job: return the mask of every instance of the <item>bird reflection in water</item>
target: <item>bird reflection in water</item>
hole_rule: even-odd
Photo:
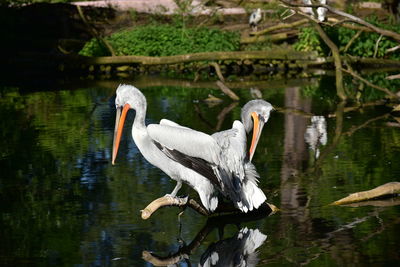
[[[218,242],[209,246],[205,253],[201,257],[199,266],[205,267],[214,266],[255,266],[259,262],[257,249],[264,243],[268,236],[262,233],[257,229],[249,229],[245,227],[239,230],[235,236]]]
[[[188,244],[184,243],[176,253],[168,253],[168,256],[160,256],[148,251],[142,251],[142,258],[155,266],[178,266],[177,264],[185,262],[189,266],[191,266],[190,257],[201,245],[207,238],[208,235],[216,229],[218,230],[220,236],[220,240],[211,244],[201,256],[200,261],[198,266],[255,266],[258,262],[258,250],[263,244],[268,237],[258,229],[250,229],[246,227],[239,227],[240,223],[259,220],[275,213],[268,206],[264,206],[259,209],[246,214],[240,213],[210,217],[204,227],[200,230],[192,241]],[[227,225],[236,225],[238,230],[232,237],[227,238],[223,238],[224,228]]]
[[[309,146],[309,148],[315,152],[315,157],[317,160],[320,154],[320,150],[319,147],[322,145],[326,145],[327,141],[327,129],[325,117],[321,116],[312,116],[311,119],[311,125],[308,126],[304,136],[306,142]]]

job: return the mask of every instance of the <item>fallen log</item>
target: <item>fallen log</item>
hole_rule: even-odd
[[[400,182],[390,182],[383,185],[377,187],[371,190],[358,192],[357,193],[353,193],[346,197],[331,203],[331,205],[339,205],[348,204],[356,202],[359,202],[376,198],[384,196],[388,196],[393,195],[400,194]]]
[[[82,63],[95,65],[108,64],[131,64],[154,65],[161,65],[193,62],[202,61],[236,60],[246,60],[269,59],[279,59],[302,60],[314,60],[317,58],[317,54],[312,52],[290,51],[283,49],[276,49],[278,50],[256,51],[252,51],[206,52],[161,57],[137,56],[127,56],[105,57],[77,57],[74,59],[82,61]],[[71,58],[72,61],[74,58]]]

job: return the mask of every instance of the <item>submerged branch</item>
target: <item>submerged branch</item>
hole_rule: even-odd
[[[234,101],[238,101],[240,98],[229,88],[221,81],[217,81],[216,83],[219,88],[220,88],[222,92],[228,96]]]

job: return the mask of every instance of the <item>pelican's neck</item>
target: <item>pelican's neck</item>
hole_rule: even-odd
[[[146,103],[142,103],[136,110],[136,112],[135,119],[133,124],[133,128],[141,129],[146,127],[145,123],[145,119],[146,115],[147,105]]]

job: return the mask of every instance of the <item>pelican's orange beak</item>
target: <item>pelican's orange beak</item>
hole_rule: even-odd
[[[112,161],[112,165],[114,165],[118,150],[121,137],[127,112],[131,108],[129,104],[125,104],[122,110],[122,115],[121,112],[121,108],[117,108],[116,119],[115,123],[114,136],[113,142]]]
[[[249,157],[250,161],[251,161],[258,143],[264,124],[265,123],[263,119],[260,120],[258,115],[256,112],[252,112],[251,117],[252,115],[253,121],[253,134],[250,148],[249,153]]]

